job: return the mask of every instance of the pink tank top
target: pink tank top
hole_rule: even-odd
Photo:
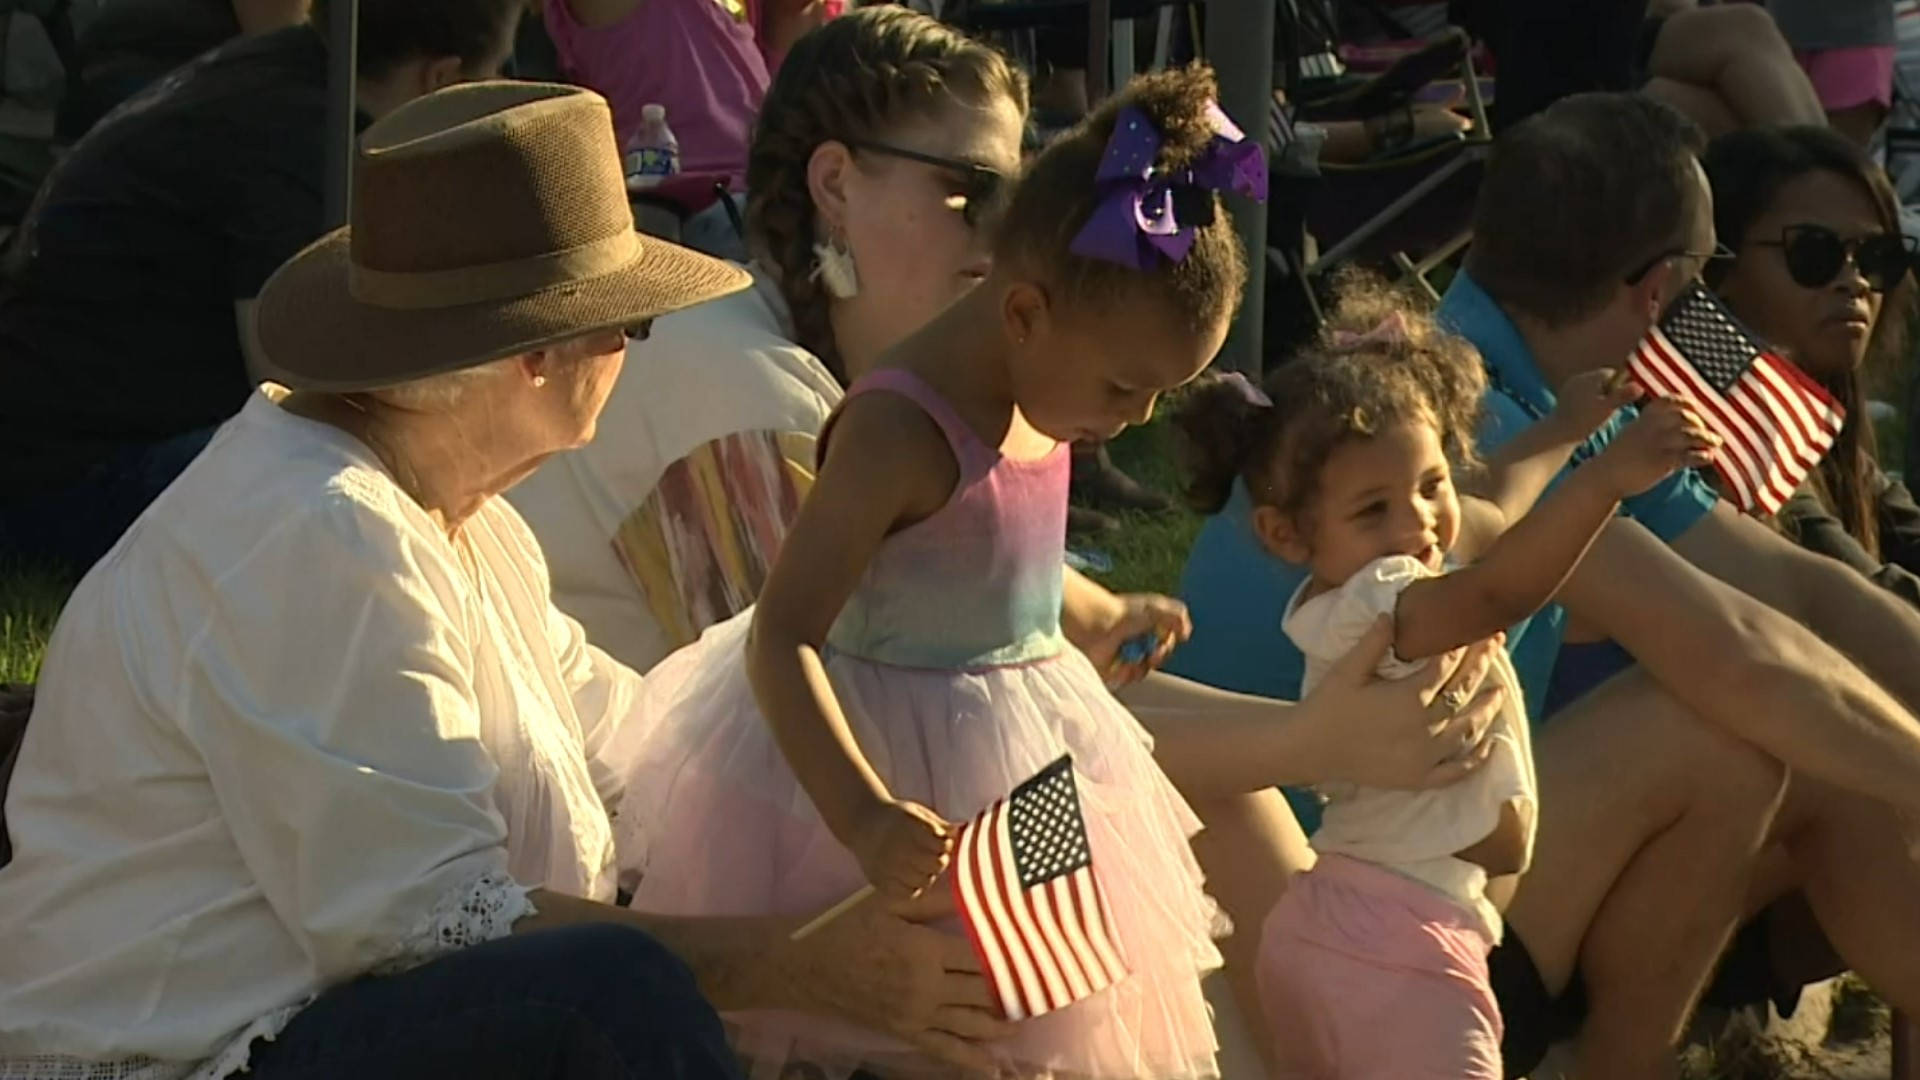
[[[770,81],[766,62],[755,40],[753,25],[745,18],[737,18],[718,0],[642,0],[622,19],[606,27],[588,28],[575,19],[566,0],[547,0],[544,20],[568,78],[601,94],[610,102],[619,143],[624,147],[640,126],[642,109],[649,103],[665,106],[668,124],[679,141],[683,174],[730,179],[736,189],[743,188],[752,122],[762,103]]]
[[[1032,662],[1053,657],[1067,647],[1060,627],[1070,450],[1063,444],[1041,460],[1013,460],[986,445],[944,398],[917,376],[899,369],[879,369],[854,382],[845,401],[870,393],[891,393],[912,401],[941,428],[959,466],[959,480],[949,501],[933,515],[886,538],[831,629],[828,642],[838,652],[891,665],[918,669],[973,670]],[[822,454],[831,431],[832,418],[821,437]]]

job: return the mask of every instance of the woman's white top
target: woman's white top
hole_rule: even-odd
[[[1490,676],[1504,689],[1503,706],[1488,736],[1494,744],[1489,760],[1463,780],[1447,787],[1424,791],[1397,791],[1344,783],[1320,785],[1317,789],[1328,800],[1321,827],[1311,839],[1316,852],[1340,854],[1373,863],[1422,883],[1478,915],[1492,942],[1501,938],[1502,920],[1485,895],[1488,877],[1484,868],[1453,856],[1487,837],[1498,824],[1501,808],[1512,799],[1535,807],[1537,786],[1523,695],[1514,670],[1504,650],[1496,651]],[[1307,659],[1302,694],[1310,694],[1330,668],[1351,650],[1382,615],[1392,616],[1406,587],[1435,574],[1421,562],[1407,556],[1391,556],[1370,563],[1339,587],[1303,601],[1311,581],[1302,584],[1289,604],[1282,626]],[[1402,679],[1424,668],[1428,660],[1404,661],[1390,650],[1376,671],[1384,679]]]
[[[554,458],[507,495],[538,537],[552,567],[555,603],[584,624],[592,641],[635,670],[646,671],[672,651],[751,604],[812,475],[815,436],[842,395],[841,386],[814,355],[796,344],[786,308],[771,280],[756,272],[754,288],[657,320],[647,341],[634,342],[590,444]]]
[[[514,510],[496,498],[462,526],[454,540],[398,488],[370,451],[338,430],[288,414],[258,394],[80,584],[57,624],[6,807],[16,860],[0,872],[0,1078],[219,1078],[243,1067],[253,1038],[270,1038],[318,991],[363,973],[411,967],[450,950],[504,936],[528,912],[532,887],[612,901],[616,884],[609,814],[622,793],[614,739],[640,677],[588,645],[579,626],[552,607],[542,553]]]

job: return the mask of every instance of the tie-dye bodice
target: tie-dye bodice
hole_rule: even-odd
[[[1060,629],[1069,460],[1065,444],[1040,460],[1011,460],[986,445],[942,398],[918,377],[900,370],[879,370],[855,382],[846,400],[871,392],[891,392],[912,400],[938,424],[952,448],[961,474],[951,499],[935,514],[891,536],[882,544],[830,632],[829,645],[841,653],[896,666],[926,669],[976,669],[1035,661],[1057,655],[1066,645]]]

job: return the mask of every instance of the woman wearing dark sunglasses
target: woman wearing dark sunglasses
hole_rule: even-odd
[[[1848,420],[1835,447],[1802,492],[1779,516],[1779,525],[1805,547],[1844,560],[1920,606],[1920,509],[1902,484],[1887,477],[1878,463],[1867,393],[1875,372],[1889,370],[1904,346],[1913,292],[1914,244],[1901,234],[1896,197],[1885,174],[1857,146],[1824,126],[1735,132],[1714,141],[1703,161],[1713,189],[1716,233],[1736,257],[1709,268],[1708,279],[1737,316],[1831,391],[1847,409]]]

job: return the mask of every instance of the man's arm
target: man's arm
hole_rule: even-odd
[[[1119,692],[1121,701],[1153,736],[1155,761],[1190,800],[1202,801],[1261,791],[1276,785],[1302,785],[1342,780],[1398,789],[1440,787],[1458,781],[1484,761],[1484,736],[1502,708],[1497,682],[1485,680],[1497,642],[1487,642],[1437,660],[1404,680],[1379,680],[1373,675],[1393,639],[1392,620],[1382,619],[1348,655],[1335,664],[1300,705],[1235,693],[1157,672]],[[1451,691],[1470,698],[1459,710],[1432,708]]]
[[[1767,526],[1722,505],[1674,542],[1674,550],[1703,571],[1799,620],[1821,640],[1830,644],[1912,711],[1920,707],[1920,665],[1913,661],[1920,653],[1920,612],[1842,563],[1802,549]]]
[[[799,942],[789,937],[807,919],[778,916],[739,918],[678,918],[646,914],[544,890],[529,894],[538,912],[514,924],[515,934],[584,923],[622,923],[649,933],[689,967],[702,996],[719,1011],[774,1007],[839,1017],[869,1029],[891,1034],[964,1069],[990,1075],[995,1064],[980,1044],[1011,1034],[1013,1026],[993,1015],[989,990],[968,940],[920,924],[951,914],[951,890],[935,889],[919,900],[891,906],[874,898],[862,903]]]
[[[1920,727],[1899,702],[1845,659],[1851,644],[1835,636],[1826,640],[1769,604],[1783,587],[1771,581],[1766,595],[1751,595],[1703,573],[1636,522],[1619,518],[1608,524],[1560,595],[1569,612],[1618,641],[1677,699],[1695,714],[1750,742],[1786,764],[1833,783],[1908,808],[1920,808]],[[1699,554],[1697,534],[1730,510],[1716,509],[1686,533],[1683,553]],[[1869,592],[1847,569],[1833,565],[1859,592]],[[1920,671],[1903,678],[1920,690]]]

